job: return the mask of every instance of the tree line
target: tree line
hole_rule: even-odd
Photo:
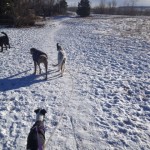
[[[99,0],[99,5],[92,8],[91,8],[89,0],[80,0],[80,3],[79,1],[78,6],[73,6],[67,9],[71,11],[76,11],[77,14],[83,17],[89,16],[91,12],[95,14],[102,14],[119,15],[129,15],[133,16],[138,15],[150,15],[150,6],[149,8],[141,7],[137,7],[136,5],[138,0],[126,0],[122,7],[117,7],[117,1],[115,0]]]
[[[94,12],[92,13],[103,14],[119,15],[129,15],[133,16],[138,15],[150,15],[150,9],[146,9],[145,7],[140,7],[136,6],[136,5],[138,1],[139,0],[126,0],[123,6],[121,7],[117,7],[117,1],[115,0],[105,1],[107,0],[100,0],[100,2],[99,6],[94,7],[92,11]]]
[[[91,11],[92,13],[101,14],[122,15],[150,15],[150,9],[144,10],[145,9],[135,7],[136,5],[137,0],[129,0],[125,1],[124,7],[117,7],[117,1],[115,0],[110,0],[108,1],[104,0],[100,0],[100,1],[99,5],[93,8],[91,8],[91,4],[89,0],[79,0],[78,5],[78,6],[70,8],[69,9],[66,0],[0,0],[0,24],[4,23],[7,24],[12,24],[16,26],[33,25],[35,24],[35,20],[37,19],[37,16],[43,16],[44,19],[47,16],[51,16],[55,15],[64,14],[68,11],[66,10],[71,10],[75,11],[78,15],[82,17],[86,17],[90,15]]]
[[[67,4],[66,0],[0,0],[0,23],[9,24],[14,24],[15,26],[34,25],[36,18],[36,16],[43,16],[44,19],[47,16],[49,16],[61,14],[65,14],[67,10]]]

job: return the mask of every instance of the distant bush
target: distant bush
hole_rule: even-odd
[[[32,13],[31,14],[32,11],[29,12],[31,13],[29,13],[25,16],[16,16],[14,23],[15,26],[18,27],[27,26],[31,26],[35,25],[36,16]]]
[[[67,10],[69,11],[76,12],[77,8],[76,6],[71,6],[70,8],[69,6]]]

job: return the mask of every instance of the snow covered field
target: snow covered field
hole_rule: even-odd
[[[0,32],[4,31],[9,35],[12,48],[0,54],[0,148],[2,150],[24,150],[26,146],[26,139],[31,127],[35,120],[34,108],[41,107],[47,110],[45,125],[46,131],[46,150],[134,150],[150,150],[150,18],[144,17],[136,17],[132,18],[119,16],[102,16],[96,15],[88,18],[62,17],[52,18],[46,21],[46,25],[42,28],[35,27],[18,29],[16,28],[0,28]],[[33,75],[33,62],[29,50],[33,47],[42,50],[48,54],[49,67],[48,70],[48,79],[46,82],[43,75]],[[55,68],[51,66],[57,62],[56,42],[61,44],[65,50],[68,58],[66,68],[66,73],[61,78]]]

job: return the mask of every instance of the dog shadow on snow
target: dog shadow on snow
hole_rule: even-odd
[[[44,80],[38,79],[36,78],[39,76],[32,74],[27,75],[19,77],[17,77],[21,74],[28,74],[26,73],[30,70],[25,70],[27,71],[24,71],[20,73],[14,75],[1,79],[0,80],[0,91],[6,91],[11,90],[18,89],[22,87],[26,87],[36,83],[38,83]]]
[[[11,90],[18,89],[22,87],[27,87],[34,84],[46,81],[45,78],[44,80],[45,74],[43,73],[40,75],[35,75],[27,72],[31,71],[32,70],[27,70],[25,71],[24,71],[14,75],[1,79],[0,80],[0,92],[8,91]],[[49,72],[48,70],[48,74],[50,74],[50,77],[48,77],[48,80],[53,80],[57,79],[61,77],[59,73],[56,73],[58,72],[54,70],[50,70]],[[18,77],[18,76],[22,74],[26,74],[24,76]]]

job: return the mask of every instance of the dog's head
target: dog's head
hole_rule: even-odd
[[[57,51],[63,50],[62,49],[62,48],[59,44],[58,42],[57,45]]]
[[[35,48],[31,48],[30,51],[31,54],[33,54],[36,49]]]
[[[39,108],[34,111],[36,114],[36,121],[43,121],[45,117],[45,114],[48,112],[44,109]]]

